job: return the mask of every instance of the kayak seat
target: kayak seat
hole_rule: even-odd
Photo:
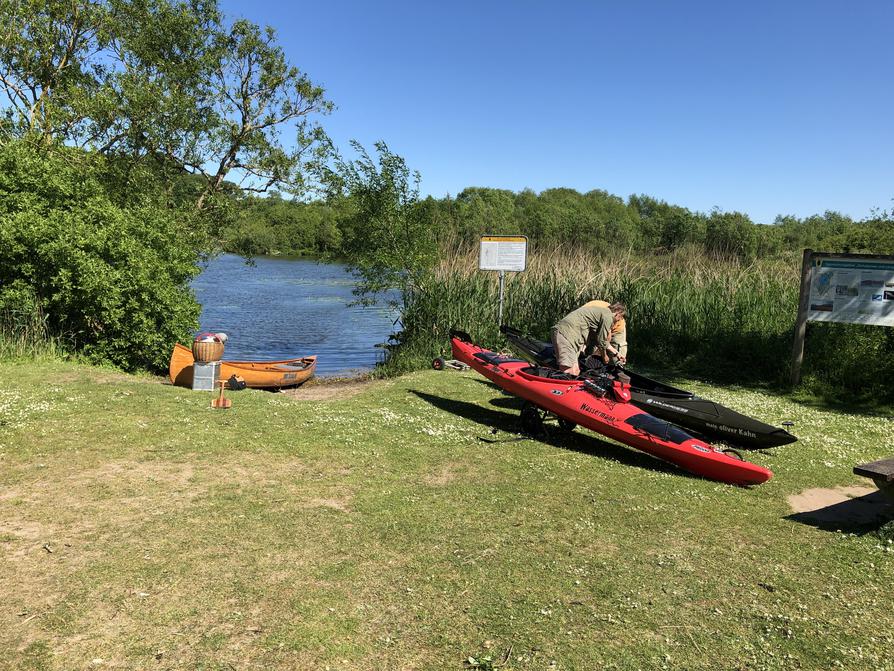
[[[523,372],[532,376],[555,380],[568,381],[577,379],[572,375],[552,368],[546,367],[533,366],[522,369]]]
[[[492,352],[479,352],[474,354],[474,357],[479,360],[489,364],[496,365],[506,363],[513,363],[517,362],[522,363],[526,363],[525,359],[520,359]]]
[[[665,421],[648,414],[644,413],[630,417],[626,421],[626,423],[643,432],[669,442],[680,444],[688,440],[692,439],[692,436],[676,426]]]

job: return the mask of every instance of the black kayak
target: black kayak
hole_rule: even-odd
[[[655,416],[688,429],[708,438],[721,440],[748,449],[766,449],[795,442],[797,438],[784,429],[770,425],[737,412],[718,403],[697,396],[690,392],[656,381],[618,365],[610,365],[601,371],[629,377],[631,389],[631,402]],[[500,330],[506,337],[510,346],[518,355],[535,364],[554,368],[556,363],[552,344],[534,339],[507,325],[501,325]]]

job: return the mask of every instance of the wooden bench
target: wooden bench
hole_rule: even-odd
[[[881,491],[894,499],[894,458],[890,458],[855,466],[852,471],[858,475],[872,479]]]

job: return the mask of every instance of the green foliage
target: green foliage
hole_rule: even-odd
[[[38,311],[29,310],[30,306],[27,301],[7,301],[16,305],[13,309],[8,307],[0,314],[0,360],[9,361],[19,360],[60,359],[63,355],[63,350],[57,339],[49,334],[45,316]]]
[[[127,369],[164,368],[173,341],[188,337],[197,327],[199,308],[187,284],[197,274],[196,251],[202,242],[194,212],[164,207],[149,189],[141,189],[139,176],[133,175],[135,190],[126,194],[110,192],[110,163],[100,156],[69,148],[39,149],[26,140],[0,145],[0,312],[10,315],[20,329],[28,325],[35,315],[44,314],[47,332],[95,362],[108,362]]]
[[[493,657],[490,655],[477,656],[479,657],[469,656],[464,663],[465,667],[471,669],[476,669],[480,671],[494,671],[500,666],[499,662],[495,664]]]
[[[517,226],[515,208],[515,194],[507,190],[469,187],[456,196],[455,209],[458,226],[457,234],[463,238],[474,239],[485,234],[498,234],[515,233]]]
[[[243,20],[227,21],[215,0],[68,0],[0,0],[0,13],[4,18],[3,48],[0,52],[0,94],[4,114],[0,130],[0,244],[0,314],[15,343],[23,332],[34,333],[34,315],[42,315],[48,341],[61,340],[67,348],[125,368],[162,368],[174,340],[186,337],[195,326],[199,310],[187,283],[197,272],[196,259],[210,252],[226,230],[232,246],[247,253],[327,251],[339,245],[341,235],[325,207],[314,207],[295,217],[295,210],[272,200],[267,219],[243,222],[240,194],[277,187],[304,193],[311,167],[328,155],[329,143],[315,119],[333,108],[321,88],[287,60],[273,30]],[[291,127],[288,147],[279,140],[286,127]]]
[[[754,258],[757,252],[758,237],[754,225],[746,215],[736,212],[726,213],[715,210],[706,221],[704,243],[706,250],[710,253],[726,256],[734,256],[745,259]]]
[[[894,219],[886,212],[878,213],[859,223],[832,211],[802,220],[794,217],[780,217],[771,225],[754,224],[746,214],[716,210],[706,215],[642,195],[631,195],[627,201],[598,189],[582,194],[570,189],[549,189],[538,194],[528,189],[517,193],[506,190],[470,186],[455,197],[416,199],[409,208],[424,244],[437,244],[441,254],[475,245],[482,234],[526,234],[533,248],[566,245],[573,249],[594,254],[667,253],[690,245],[713,257],[749,261],[767,257],[781,258],[808,247],[824,251],[894,253]],[[343,179],[337,180],[341,195],[324,207],[319,203],[304,203],[273,198],[271,204],[260,198],[250,199],[242,205],[242,215],[226,242],[228,251],[283,254],[322,253],[351,258],[358,250],[358,241],[364,240],[366,215],[358,211],[358,197],[349,192]],[[270,216],[279,206],[291,208],[290,218],[306,222],[300,225],[282,226],[282,216]],[[317,227],[319,233],[315,237],[310,228]],[[282,231],[290,231],[285,240]]]
[[[425,211],[418,207],[420,174],[410,171],[404,159],[390,151],[386,144],[380,141],[374,145],[379,156],[374,160],[358,142],[351,142],[359,157],[354,161],[337,160],[337,175],[345,196],[349,195],[355,209],[344,227],[342,249],[359,280],[355,293],[363,300],[374,300],[375,294],[391,289],[399,289],[404,307],[409,306],[411,294],[422,290],[429,271],[437,259],[437,237],[429,222],[420,214]]]
[[[185,164],[204,175],[203,165],[216,161],[216,172],[207,174],[208,186],[199,201],[200,208],[205,198],[216,193],[229,173],[236,170],[243,178],[241,186],[250,191],[263,192],[279,184],[300,193],[306,189],[305,178],[306,171],[328,156],[329,143],[321,127],[311,120],[313,114],[327,114],[334,106],[324,98],[324,91],[295,66],[289,64],[272,28],[263,29],[245,20],[238,20],[231,27],[217,26],[208,39],[215,44],[217,61],[209,71],[210,93],[205,103],[210,109],[214,124],[208,129],[200,129],[191,145],[195,152]],[[280,129],[285,122],[295,125],[294,148],[286,149],[279,140]]]
[[[342,232],[338,225],[338,218],[348,216],[333,206],[320,202],[306,203],[283,199],[277,191],[266,198],[249,198],[239,204],[238,212],[233,223],[224,233],[226,250],[248,256],[262,255],[313,256],[334,255],[340,252]]]
[[[213,209],[231,174],[236,175],[246,189],[264,191],[277,185],[303,192],[308,168],[327,154],[329,145],[315,118],[332,110],[323,90],[287,60],[273,30],[242,20],[227,22],[215,0],[93,0],[89,2],[0,0],[0,13],[8,23],[0,56],[0,90],[6,95],[4,136],[38,135],[44,143],[59,142],[138,162],[152,156],[172,176],[185,171],[202,177],[202,187],[194,201],[200,209]],[[285,126],[292,126],[289,148],[279,140]]]
[[[890,381],[894,378],[894,331],[890,328],[856,324],[816,323],[810,322],[807,329],[805,359],[802,387],[837,404],[849,405],[855,401],[870,403],[890,401],[894,394]]]
[[[638,213],[641,224],[642,239],[647,247],[668,249],[672,249],[700,239],[703,227],[699,217],[685,208],[674,206],[647,196],[632,195],[629,200],[630,206]]]

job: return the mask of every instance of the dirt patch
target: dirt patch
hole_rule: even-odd
[[[429,474],[424,478],[424,482],[426,485],[439,487],[445,486],[457,478],[457,469],[455,465],[451,464],[446,464],[439,471]]]
[[[241,453],[238,461],[211,464],[118,460],[66,474],[50,473],[43,479],[8,489],[0,499],[0,533],[22,543],[82,537],[104,527],[123,529],[147,516],[179,509],[207,493],[210,483],[220,486],[278,487],[281,481],[269,477],[273,472],[286,479],[298,478],[305,470],[304,464],[293,459],[266,460]],[[58,507],[65,513],[47,514]]]
[[[831,489],[816,488],[806,490],[798,494],[789,496],[787,500],[793,512],[800,513],[814,511],[872,493],[876,491],[874,487],[858,486],[838,487]]]
[[[330,381],[323,379],[315,379],[295,388],[281,390],[281,394],[293,399],[314,401],[323,400],[340,400],[352,397],[367,391],[380,388],[388,383],[378,380],[355,379]]]
[[[337,499],[329,499],[316,498],[309,501],[306,505],[307,508],[328,508],[347,513],[351,512],[349,502]]]
[[[787,497],[787,501],[793,512],[793,518],[816,525],[832,527],[850,527],[874,524],[891,516],[894,511],[894,507],[875,487],[859,486],[849,486],[829,489],[815,488]]]
[[[54,383],[68,383],[89,382],[99,384],[133,383],[148,384],[170,383],[167,377],[145,374],[131,374],[114,370],[99,368],[95,369],[87,368],[80,368],[76,370],[55,374],[53,379]]]
[[[299,387],[282,389],[277,392],[292,399],[313,401],[324,400],[340,400],[352,397],[369,390],[378,388],[388,384],[386,381],[363,378],[313,378]],[[99,384],[111,384],[123,382],[157,384],[172,386],[171,382],[167,376],[133,375],[112,370],[80,371],[62,373],[56,377],[56,382],[69,383],[87,381]]]

